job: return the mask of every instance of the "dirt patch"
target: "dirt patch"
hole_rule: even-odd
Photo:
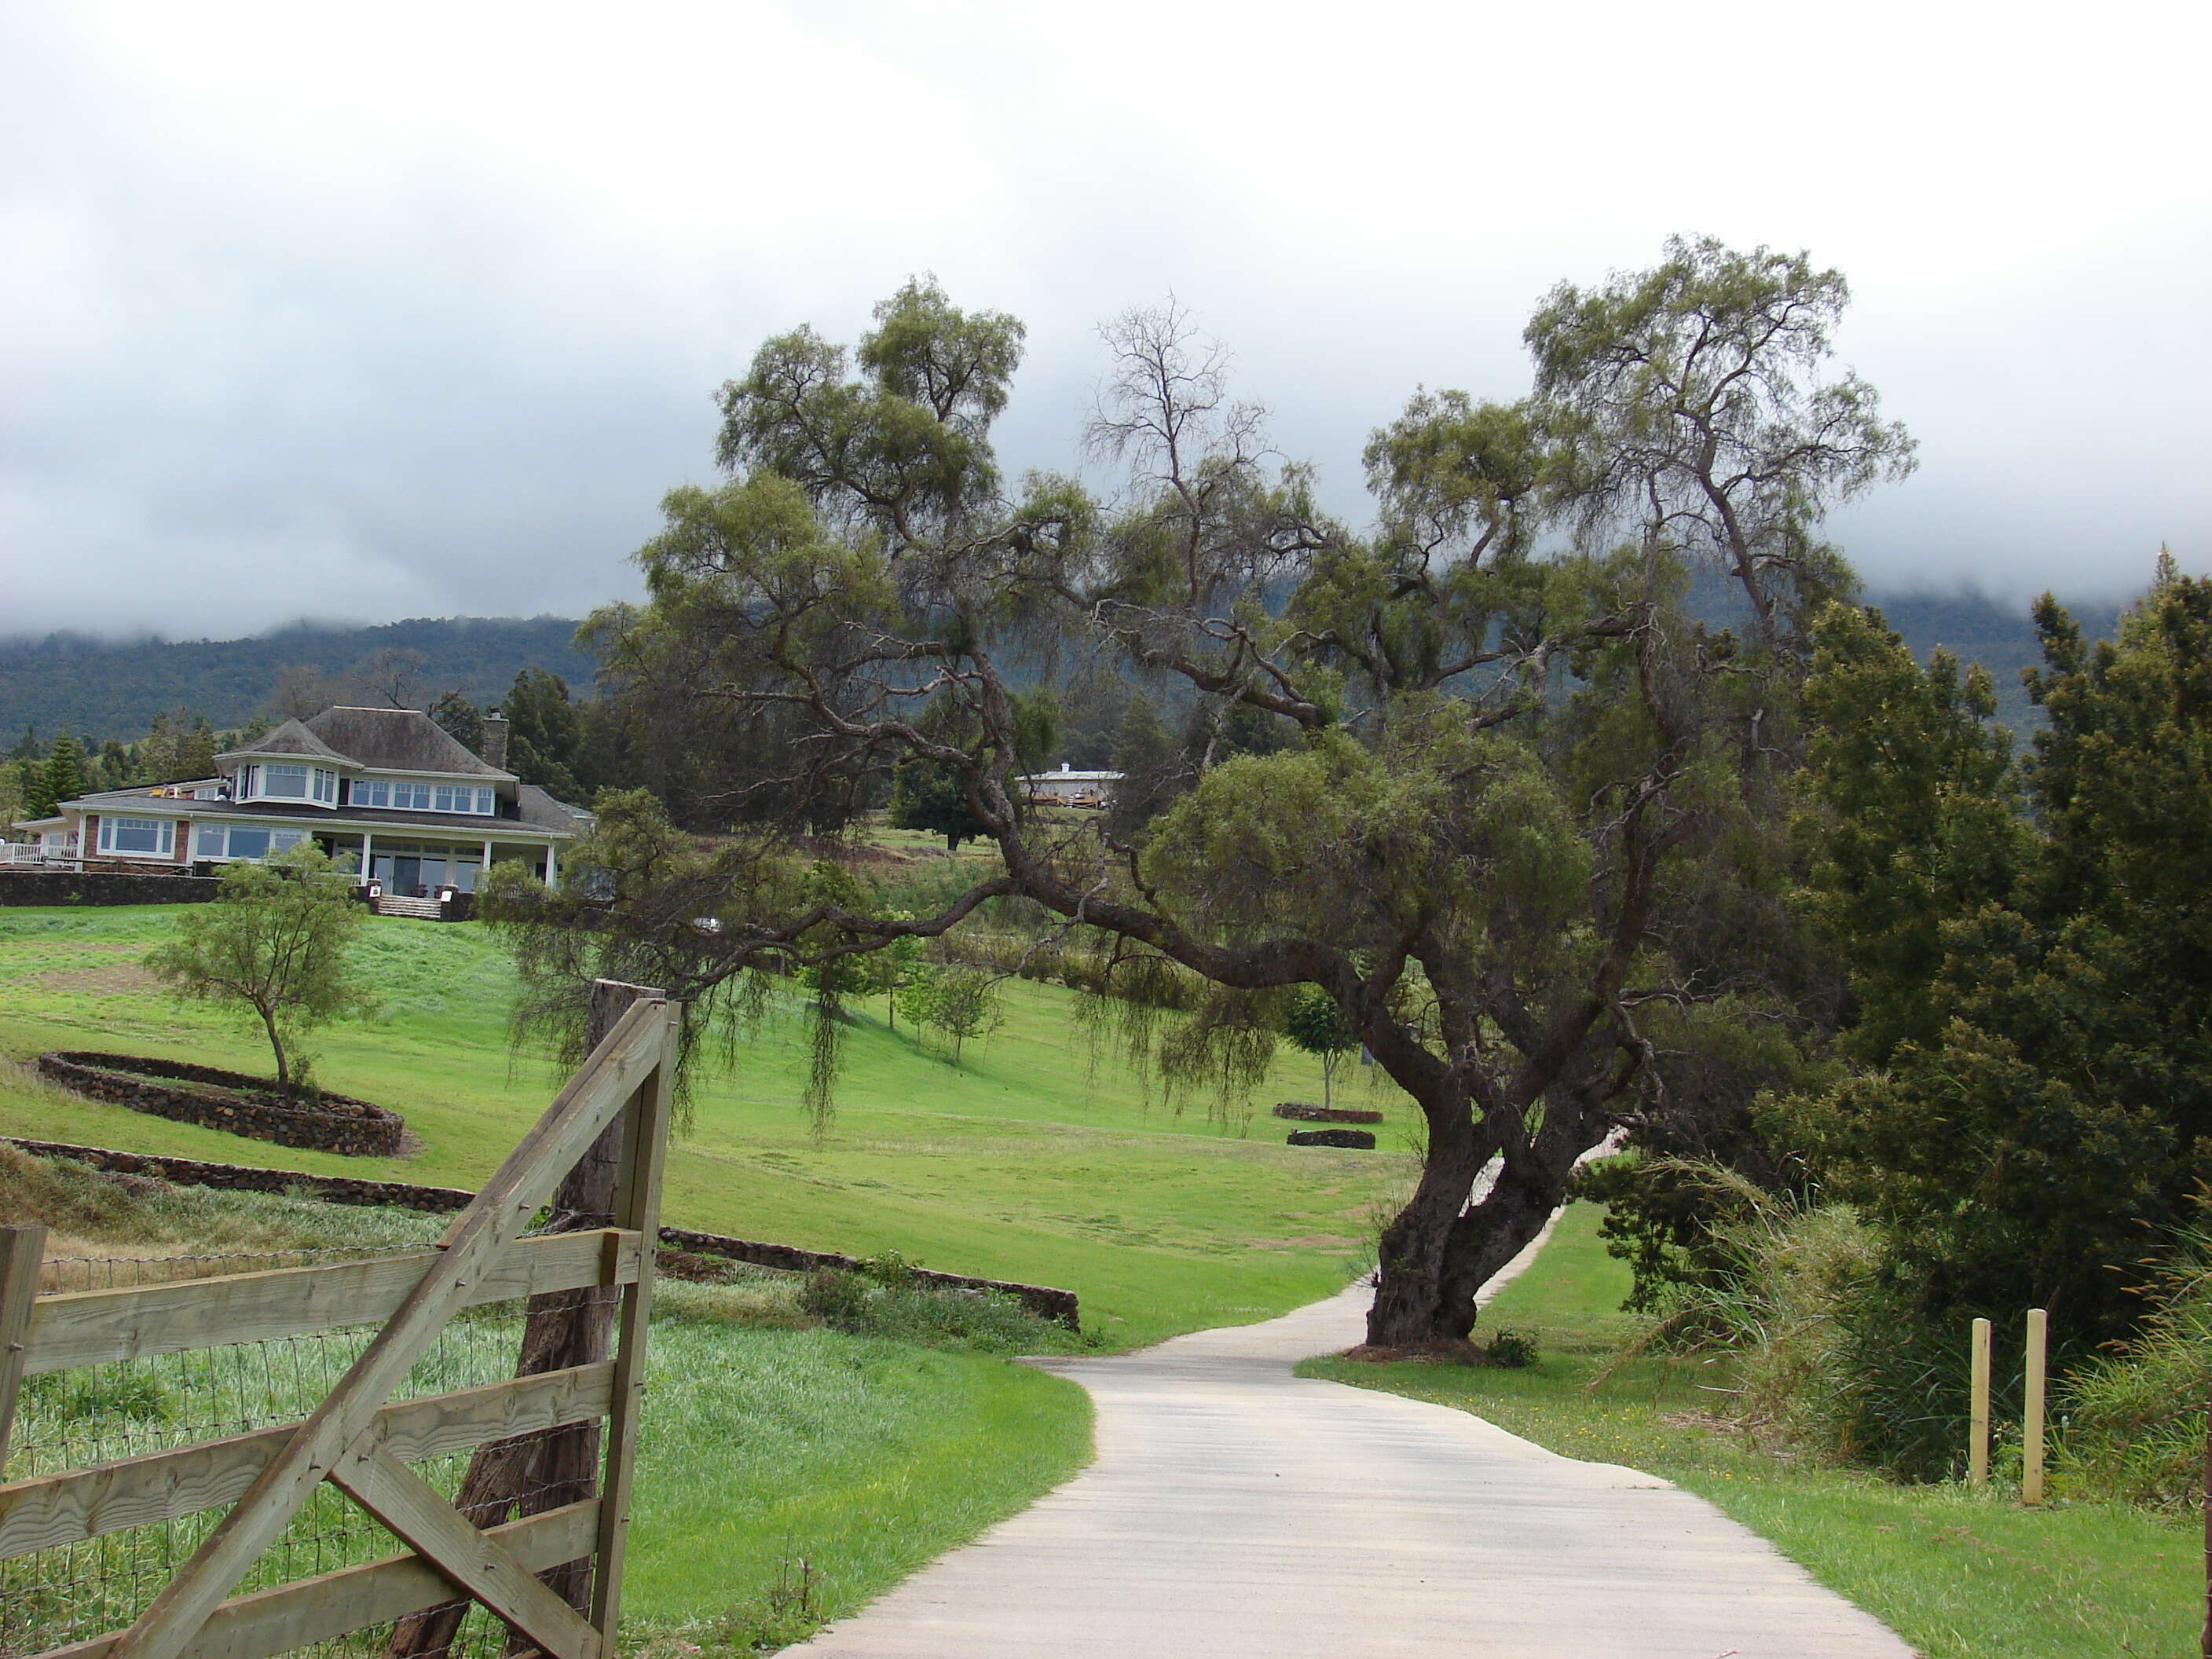
[[[68,995],[105,997],[161,989],[161,981],[136,962],[120,961],[100,966],[52,970],[34,977],[28,982],[37,989]]]
[[[1440,1339],[1407,1346],[1380,1346],[1363,1344],[1345,1352],[1340,1357],[1348,1362],[1379,1364],[1414,1363],[1487,1367],[1493,1364],[1484,1349],[1468,1340]]]

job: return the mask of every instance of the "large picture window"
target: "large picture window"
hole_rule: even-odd
[[[258,794],[264,798],[293,799],[308,799],[310,769],[304,765],[269,763],[261,766]]]
[[[100,822],[99,848],[104,854],[169,858],[173,853],[174,821],[167,819],[102,816]]]
[[[307,839],[308,831],[301,829],[230,824],[202,824],[195,834],[194,854],[195,858],[258,860],[291,848]]]

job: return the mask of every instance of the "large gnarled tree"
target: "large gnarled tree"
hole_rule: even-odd
[[[1207,988],[1201,1007],[1172,1024],[1132,1017],[1124,1030],[1173,1075],[1236,1084],[1257,1075],[1289,999],[1317,986],[1427,1124],[1418,1189],[1384,1232],[1369,1340],[1392,1346],[1464,1338],[1478,1288],[1540,1230],[1581,1157],[1615,1131],[1674,1109],[1681,1064],[1723,1026],[1792,1022],[1793,939],[1773,897],[1774,772],[1790,760],[1796,603],[1821,501],[1903,462],[1906,448],[1855,381],[1840,399],[1814,380],[1843,289],[1797,258],[1674,246],[1665,284],[1624,278],[1586,299],[1562,289],[1532,331],[1542,370],[1535,395],[1514,404],[1421,393],[1367,451],[1379,524],[1358,535],[1316,509],[1304,471],[1273,456],[1261,412],[1231,398],[1222,356],[1176,308],[1127,313],[1103,331],[1113,360],[1090,449],[1119,472],[1104,499],[1065,477],[1002,481],[988,441],[1019,356],[1020,327],[1000,314],[960,313],[933,283],[913,283],[884,305],[854,360],[807,330],[771,340],[721,397],[724,485],[672,491],[664,532],[641,550],[651,603],[611,624],[640,684],[677,659],[692,705],[789,733],[778,762],[732,791],[731,815],[903,763],[954,778],[998,864],[939,915],[894,917],[820,897],[769,830],[699,854],[642,805],[610,815],[567,893],[495,895],[541,988],[612,972],[713,1006],[757,975],[945,933],[999,895],[1031,900],[1105,959],[1109,985],[1174,973]],[[1070,659],[1103,658],[1189,716],[1194,741],[1157,812],[1071,824],[1024,801],[1024,709],[1016,685]],[[1686,531],[1681,479],[1629,441],[1687,417],[1714,434],[1687,477],[1743,543]],[[1683,605],[1693,561],[1717,549],[1750,597],[1749,638],[1701,626]],[[1711,374],[1726,381],[1682,416],[1683,385]],[[1553,348],[1551,316],[1572,312],[1574,356]],[[1637,384],[1660,406],[1640,425],[1623,411]],[[1735,341],[1729,369],[1705,368],[1706,338]],[[1257,722],[1276,733],[1265,754],[1231,738]],[[1874,459],[1839,471],[1828,458],[1853,445]],[[1689,365],[1639,381],[1622,363]]]

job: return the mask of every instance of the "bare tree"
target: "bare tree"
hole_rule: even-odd
[[[422,701],[424,687],[422,674],[427,660],[422,652],[410,647],[382,647],[368,653],[346,672],[345,681],[348,695],[359,698],[363,704],[400,709],[417,708]]]

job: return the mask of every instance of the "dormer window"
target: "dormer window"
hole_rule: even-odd
[[[239,796],[240,799],[297,800],[335,806],[338,795],[338,774],[333,769],[299,763],[264,763],[243,765],[239,769]]]

